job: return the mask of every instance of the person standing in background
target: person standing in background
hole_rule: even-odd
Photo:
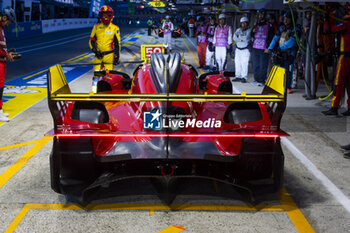
[[[153,28],[153,24],[154,22],[152,18],[151,18],[147,21],[148,29],[148,34],[150,37]]]
[[[119,27],[113,24],[112,21],[114,17],[114,12],[112,8],[106,5],[101,7],[99,14],[99,16],[101,23],[94,25],[90,38],[89,43],[90,48],[95,55],[94,63],[100,63],[96,65],[95,64],[93,69],[96,70],[101,69],[102,63],[105,70],[114,70],[114,64],[117,64],[119,61],[121,47],[120,44],[120,34]],[[103,63],[108,63],[104,65]]]
[[[276,49],[282,57],[282,66],[286,71],[287,80],[286,81],[287,91],[289,94],[292,93],[291,87],[292,85],[292,74],[295,57],[298,49],[297,38],[300,38],[301,29],[298,26],[294,27],[292,19],[293,17],[296,22],[297,20],[297,14],[291,11],[287,11],[284,16],[284,25],[281,26],[273,38],[269,46],[265,51],[267,53],[272,50]]]
[[[236,42],[235,59],[235,70],[236,78],[232,81],[240,81],[243,83],[247,83],[248,69],[250,55],[250,51],[249,47],[252,40],[251,35],[251,29],[248,27],[249,21],[247,17],[243,17],[240,19],[241,27],[237,29],[233,36],[233,40]]]
[[[216,21],[214,16],[210,16],[209,19],[209,23],[207,27],[207,31],[206,34],[208,43],[206,51],[206,63],[205,70],[214,69],[215,63],[214,65],[215,58],[214,56],[215,48],[213,44],[215,30],[216,26],[217,26]]]
[[[226,24],[226,18],[225,14],[220,14],[219,17],[219,25],[216,26],[213,43],[215,47],[215,57],[218,68],[219,71],[223,71],[226,69],[227,57],[227,50],[231,48],[232,42],[232,30],[230,26]]]
[[[120,34],[119,27],[113,24],[112,21],[114,17],[114,12],[112,8],[106,5],[101,7],[99,14],[100,21],[102,22],[95,25],[94,26],[90,36],[89,44],[90,48],[95,55],[93,70],[105,69],[106,70],[113,70],[115,65],[119,63],[120,51],[121,51],[120,38]],[[95,94],[97,90],[97,81],[98,77],[94,77],[93,80],[92,90]]]
[[[5,8],[1,14],[0,19],[0,121],[5,122],[9,121],[10,119],[8,118],[9,114],[4,112],[2,108],[3,104],[2,99],[4,88],[5,78],[7,65],[7,61],[14,61],[12,53],[7,50],[6,40],[4,32],[4,26],[8,26],[12,21],[12,23],[16,22],[16,16],[14,10],[10,8]]]
[[[172,49],[172,31],[174,30],[174,26],[172,22],[170,20],[170,16],[166,16],[166,21],[162,24],[162,28],[164,32],[164,43],[171,52]]]
[[[348,110],[341,114],[345,116],[350,116],[350,3],[348,3],[344,6],[345,14],[343,17],[344,22],[342,22],[339,24],[331,24],[330,19],[326,19],[324,23],[324,32],[340,33],[340,55],[338,59],[336,71],[335,73],[333,94],[331,107],[329,110],[321,112],[325,115],[338,115],[338,111],[343,95],[344,88],[346,88],[348,97],[347,96],[347,100]]]
[[[188,24],[189,32],[189,37],[194,37],[195,22],[193,18],[191,17],[189,20]]]
[[[204,67],[206,63],[206,56],[207,40],[206,33],[207,29],[207,25],[205,25],[205,19],[204,17],[200,17],[199,22],[199,26],[198,24],[196,32],[197,38],[197,51],[199,62],[199,68],[204,68]]]
[[[258,10],[258,18],[256,23],[252,31],[254,39],[252,52],[253,54],[253,64],[254,80],[252,83],[253,85],[262,86],[264,85],[267,77],[267,71],[269,59],[269,54],[265,52],[273,37],[275,33],[273,27],[266,20],[266,13],[264,8]]]

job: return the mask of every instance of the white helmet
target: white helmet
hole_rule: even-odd
[[[166,19],[170,19],[170,16],[168,15],[167,14]]]
[[[6,16],[9,18],[7,19],[14,23],[15,21],[16,23],[16,16],[15,12],[12,8],[8,7],[4,9],[3,10],[1,14],[2,16]]]
[[[240,23],[245,22],[249,22],[248,18],[244,16],[244,18],[243,16],[240,20]]]
[[[226,19],[226,18],[225,14],[220,14],[219,17],[219,19]]]

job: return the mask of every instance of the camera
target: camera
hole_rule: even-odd
[[[22,55],[17,52],[16,53],[16,49],[12,48],[8,50],[9,54],[11,51],[12,55],[14,61],[19,60],[22,58]]]

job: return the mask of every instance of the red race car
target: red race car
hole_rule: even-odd
[[[97,85],[97,93],[80,94],[71,92],[60,65],[52,66],[48,72],[48,103],[54,122],[54,130],[50,133],[55,137],[50,158],[51,186],[54,191],[74,196],[81,202],[87,202],[88,191],[105,184],[129,178],[146,177],[161,179],[165,177],[166,183],[173,179],[195,177],[215,180],[245,188],[253,192],[262,188],[271,192],[276,191],[282,185],[283,177],[284,157],[280,143],[280,137],[288,135],[280,129],[280,123],[286,104],[284,68],[274,67],[261,94],[232,93],[232,84],[229,78],[234,74],[227,72],[212,72],[199,75],[192,65],[184,63],[179,53],[171,53],[167,55],[160,53],[152,53],[150,61],[138,66],[134,72],[132,79],[128,74],[116,71],[95,71],[95,75],[101,76]]]

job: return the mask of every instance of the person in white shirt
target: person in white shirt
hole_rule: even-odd
[[[206,67],[203,69],[207,71],[213,69],[214,66],[215,68],[214,60],[215,62],[214,51],[215,53],[215,48],[213,44],[215,30],[217,25],[214,16],[210,16],[209,19],[209,23],[207,27],[207,31],[206,34],[208,42],[207,48],[206,51]]]
[[[235,57],[235,74],[236,78],[232,81],[241,81],[242,83],[246,83],[247,81],[248,72],[248,68],[250,56],[250,52],[249,47],[252,41],[251,32],[251,28],[248,27],[248,21],[249,21],[247,17],[243,17],[240,19],[241,27],[237,29],[233,36],[233,40],[236,42]]]
[[[227,50],[231,48],[232,42],[232,31],[231,26],[227,25],[226,22],[226,17],[224,14],[220,14],[219,17],[219,25],[216,27],[214,37],[213,44],[215,47],[215,57],[217,65],[217,67],[219,71],[223,71],[226,69],[227,57]]]
[[[164,32],[164,43],[171,52],[172,48],[172,42],[171,44],[172,38],[172,31],[174,30],[174,26],[172,22],[170,20],[170,16],[166,16],[166,21],[163,23],[162,28]]]

